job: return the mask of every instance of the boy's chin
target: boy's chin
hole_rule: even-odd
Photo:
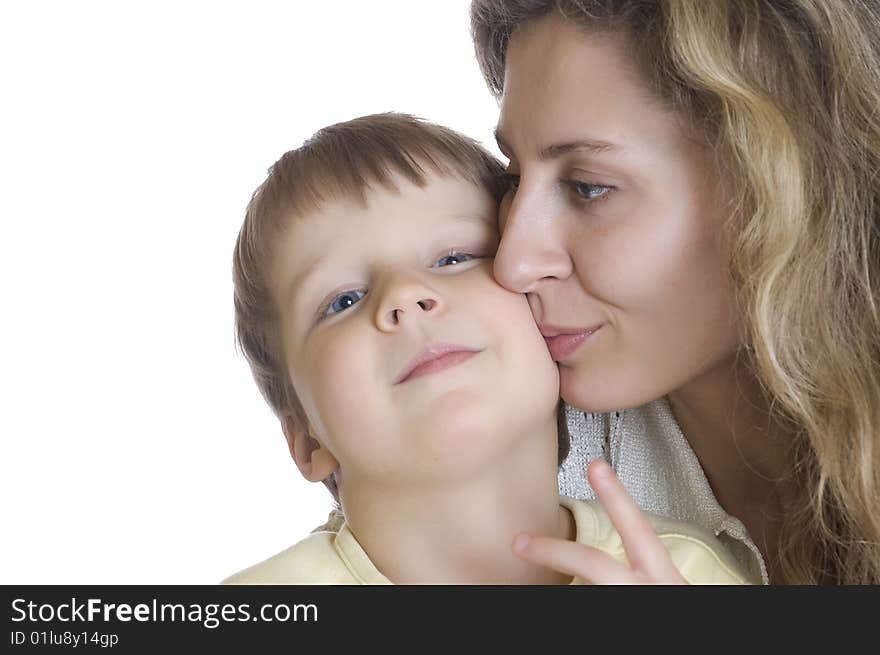
[[[462,393],[458,394],[448,394],[434,403],[427,410],[418,414],[410,434],[418,434],[421,441],[439,451],[453,450],[458,457],[481,450],[481,446],[488,448],[508,449],[518,433],[525,431],[532,435],[546,425],[556,429],[556,399],[545,407],[524,407],[522,403],[515,407],[508,403],[499,403],[497,397]]]
[[[437,395],[422,407],[415,409],[418,415],[410,417],[416,421],[421,431],[450,436],[459,435],[463,438],[484,436],[497,431],[516,429],[516,424],[521,421],[511,403],[502,398],[496,393],[487,392],[485,388],[477,389],[464,388],[447,391]]]

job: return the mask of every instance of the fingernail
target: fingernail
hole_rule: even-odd
[[[513,548],[514,552],[520,554],[524,552],[527,547],[529,543],[530,539],[529,535],[525,534],[519,534],[515,539],[513,543]]]
[[[607,462],[600,459],[596,459],[591,462],[593,469],[594,475],[604,476],[608,476],[611,471],[611,469]]]

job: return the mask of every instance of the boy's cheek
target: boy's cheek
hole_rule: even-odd
[[[500,285],[494,276],[493,269],[494,259],[488,258],[483,260],[480,266],[476,268],[474,272],[479,278],[479,288],[478,292],[481,296],[484,302],[486,297],[503,298],[513,304],[519,304],[524,305],[528,310],[528,302],[525,294],[512,291]]]
[[[501,303],[503,307],[503,317],[507,325],[507,331],[518,330],[520,338],[528,338],[539,339],[543,344],[543,338],[537,325],[531,308],[526,295],[505,290]]]
[[[329,421],[331,413],[339,420],[343,420],[355,409],[369,412],[370,394],[364,390],[377,389],[390,380],[384,380],[382,373],[373,366],[374,359],[367,346],[354,339],[336,339],[321,350],[319,354],[309,361],[309,387],[318,411]]]

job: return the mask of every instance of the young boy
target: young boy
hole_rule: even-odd
[[[572,577],[524,562],[512,552],[513,537],[522,532],[551,535],[595,546],[623,561],[621,542],[600,505],[560,498],[557,489],[558,456],[568,450],[567,433],[557,430],[558,372],[532,316],[526,297],[503,289],[492,278],[492,259],[498,244],[497,205],[504,192],[501,166],[474,142],[450,130],[403,115],[368,116],[323,129],[301,147],[282,156],[251,200],[234,253],[236,333],[261,391],[278,416],[295,462],[305,479],[325,482],[340,504],[346,520],[337,532],[318,531],[285,551],[227,579],[227,583],[340,584],[438,583],[493,584],[567,584]],[[712,537],[696,528],[657,518],[654,525],[684,578],[691,583],[742,583],[747,581],[730,555]]]

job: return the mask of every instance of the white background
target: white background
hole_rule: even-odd
[[[489,145],[498,110],[480,77],[468,31],[468,0],[225,2],[19,2],[0,5],[0,277],[2,288],[0,407],[0,583],[213,583],[294,543],[324,521],[332,503],[323,485],[303,482],[233,340],[231,253],[246,203],[271,163],[323,125],[378,111],[408,111],[450,126]]]

